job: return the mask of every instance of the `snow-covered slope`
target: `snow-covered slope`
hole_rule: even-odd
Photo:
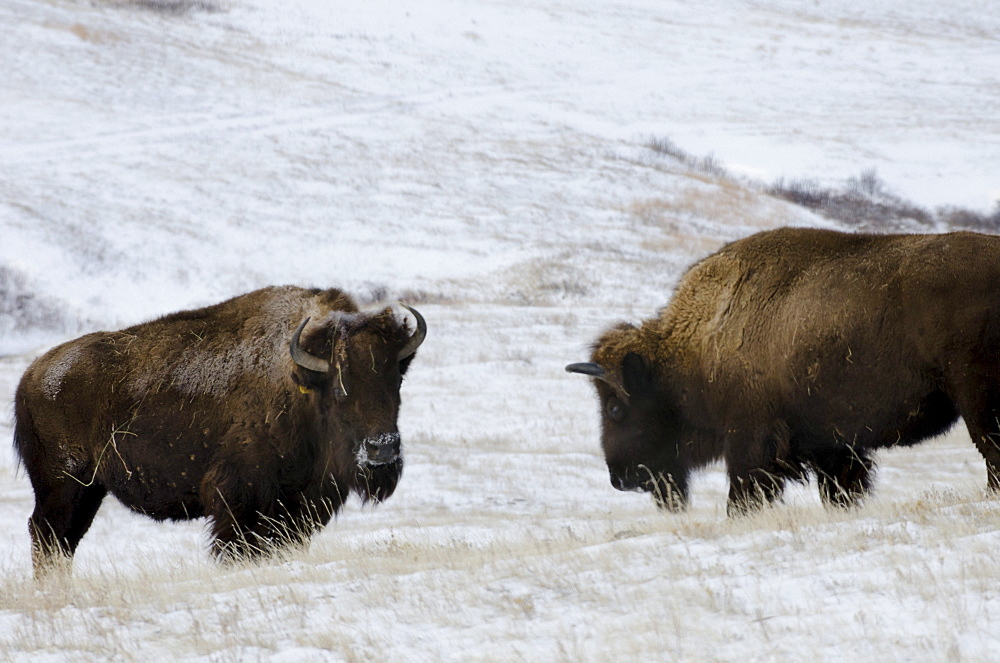
[[[727,240],[776,225],[832,223],[765,195],[742,178],[808,177],[829,184],[874,168],[892,190],[926,207],[961,205],[985,212],[1000,196],[1000,12],[995,1],[840,3],[625,0],[618,2],[460,1],[333,3],[327,0],[7,0],[0,9],[0,398],[9,403],[22,370],[45,347],[92,329],[114,328],[274,283],[344,287],[365,299],[398,298],[419,306],[431,329],[406,382],[401,420],[408,467],[396,496],[375,511],[352,505],[303,553],[262,567],[223,568],[208,560],[201,523],[156,524],[107,501],[79,550],[73,582],[43,588],[31,584],[26,520],[33,506],[30,487],[9,453],[0,464],[0,659],[407,660],[532,660],[873,658],[988,660],[998,643],[997,503],[982,496],[985,468],[963,433],[913,450],[883,454],[879,498],[860,512],[825,513],[810,488],[791,491],[786,505],[741,523],[725,520],[722,472],[710,469],[695,481],[693,510],[682,516],[660,515],[647,497],[616,493],[607,483],[590,387],[561,368],[584,357],[593,338],[614,321],[642,319],[664,304],[683,267]],[[663,137],[728,169],[728,178],[653,149]]]

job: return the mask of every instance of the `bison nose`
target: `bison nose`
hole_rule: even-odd
[[[369,437],[364,440],[359,451],[359,464],[377,465],[388,464],[396,461],[400,453],[400,437],[398,433],[386,433],[375,437]]]
[[[610,470],[610,480],[613,487],[617,490],[627,492],[643,492],[648,489],[645,488],[643,482],[639,480],[634,471],[627,468]]]

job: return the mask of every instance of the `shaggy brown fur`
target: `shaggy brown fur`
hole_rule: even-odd
[[[412,346],[411,335],[390,309],[366,314],[343,292],[272,286],[207,308],[182,312],[116,332],[93,333],[52,349],[29,366],[16,391],[14,444],[32,483],[37,503],[29,522],[36,576],[61,557],[71,557],[108,491],[129,508],[157,519],[211,518],[214,553],[223,558],[256,556],[284,545],[303,543],[335,514],[353,489],[365,499],[384,500],[392,494],[402,470],[397,423],[400,383],[413,355],[400,358],[401,348]],[[295,329],[310,317],[299,346],[312,355],[331,358],[329,372],[311,371],[293,362],[288,348]]]
[[[730,481],[729,511],[738,513],[779,497],[786,479],[802,480],[814,471],[825,502],[850,506],[869,490],[873,471],[872,450],[895,445],[910,445],[943,432],[961,415],[987,466],[989,488],[1000,489],[1000,243],[1000,238],[971,233],[936,235],[856,235],[813,229],[784,229],[760,233],[731,244],[693,266],[683,278],[671,302],[654,318],[637,327],[621,324],[598,339],[590,363],[566,368],[594,375],[603,415],[602,442],[614,486],[622,490],[652,490],[664,507],[679,508],[686,504],[690,471],[721,457],[726,461]]]

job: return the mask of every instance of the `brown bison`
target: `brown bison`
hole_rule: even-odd
[[[52,349],[29,366],[16,391],[14,444],[33,487],[37,504],[29,521],[35,573],[40,576],[58,559],[70,559],[108,491],[129,508],[159,520],[210,517],[214,554],[223,559],[253,557],[306,541],[329,521],[353,490],[365,500],[383,501],[393,493],[403,467],[397,423],[401,380],[427,332],[423,317],[409,306],[417,327],[411,334],[391,309],[365,313],[342,291],[270,286],[203,309],[180,312],[120,331],[92,333]]]
[[[784,229],[760,233],[730,244],[694,265],[682,279],[669,305],[638,327],[623,324],[606,332],[595,344],[590,363],[572,364],[566,370],[594,377],[602,414],[602,444],[614,488],[653,492],[661,506],[677,510],[687,504],[689,472],[723,457],[729,476],[728,513],[740,513],[778,498],[787,479],[804,480],[814,472],[825,504],[852,505],[869,490],[873,474],[872,453],[879,448],[913,444],[947,430],[960,415],[986,463],[989,489],[1000,490],[1000,238],[965,232],[940,235],[862,235],[812,229]]]

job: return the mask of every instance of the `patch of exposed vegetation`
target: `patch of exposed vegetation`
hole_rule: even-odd
[[[216,13],[226,11],[226,7],[222,3],[211,0],[112,0],[109,5],[120,8],[150,11],[166,15],[177,16],[195,12],[203,12]]]
[[[793,203],[855,229],[876,232],[920,232],[950,230],[969,230],[991,233],[1000,233],[1000,200],[989,213],[951,206],[931,210],[915,204],[894,193],[873,168],[845,180],[841,186],[831,186],[809,178],[786,180],[782,178],[770,184],[744,179],[745,184],[770,196]],[[711,155],[699,158],[688,153],[666,138],[651,138],[646,143],[646,147],[656,153],[673,159],[694,171],[720,178],[740,179],[730,173]]]

